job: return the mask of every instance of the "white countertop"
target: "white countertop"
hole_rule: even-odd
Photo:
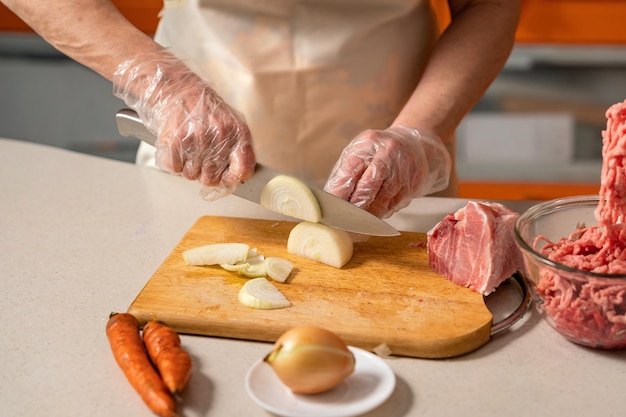
[[[157,268],[190,227],[201,215],[224,215],[240,217],[277,218],[281,217],[233,196],[208,204],[198,196],[199,185],[156,170],[14,140],[0,140],[0,267],[0,351],[3,359],[0,375],[0,416],[86,416],[95,417],[152,416],[115,364],[104,331],[109,312],[125,310]],[[531,312],[519,323],[475,352],[454,359],[434,360],[394,357],[385,359],[397,376],[397,387],[389,400],[365,416],[377,417],[426,416],[623,416],[626,351],[610,352],[586,349],[567,342]],[[185,335],[182,342],[193,356],[195,366],[189,387],[182,395],[182,416],[270,416],[245,393],[244,380],[250,366],[269,351],[271,344]],[[466,204],[460,199],[422,198],[389,220],[399,230],[425,232],[448,213]],[[521,212],[531,203],[509,202],[509,207]]]

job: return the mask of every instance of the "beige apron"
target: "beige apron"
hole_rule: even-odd
[[[414,90],[439,31],[428,0],[165,0],[155,40],[170,49],[197,72],[204,75],[226,102],[243,114],[252,132],[258,161],[322,186],[344,147],[363,129],[388,127]],[[153,149],[147,153],[144,147],[138,156],[139,164],[153,156]]]

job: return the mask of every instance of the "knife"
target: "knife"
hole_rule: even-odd
[[[378,236],[396,236],[400,233],[380,218],[348,202],[322,190],[309,186],[321,207],[322,217],[319,222],[325,225],[355,233]],[[257,162],[254,175],[236,188],[233,194],[250,201],[259,204],[262,190],[269,180],[282,173]],[[119,133],[126,137],[134,137],[152,145],[156,143],[156,136],[147,129],[134,110],[122,109],[116,113],[116,121]]]

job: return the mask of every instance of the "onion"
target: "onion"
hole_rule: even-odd
[[[274,309],[287,307],[291,305],[291,303],[273,284],[263,277],[259,277],[247,281],[240,290],[238,294],[238,298],[241,303],[249,307],[260,309]]]
[[[264,263],[256,263],[254,264],[250,264],[244,269],[237,271],[242,275],[248,278],[266,277],[266,269]]]
[[[265,268],[267,275],[272,279],[278,282],[282,283],[286,281],[290,274],[293,269],[293,264],[289,261],[285,259],[276,257],[266,257],[265,260]]]
[[[238,272],[243,275],[249,278],[264,277],[266,276],[266,270],[264,256],[262,255],[257,255],[246,259],[247,267],[239,270]]]
[[[295,393],[304,394],[315,394],[329,391],[354,372],[355,364],[355,357],[340,337],[330,331],[316,326],[302,326],[292,328],[286,332],[275,342],[273,350],[263,360],[269,364],[282,382]]]
[[[341,268],[352,258],[354,245],[351,235],[344,230],[336,229],[319,223],[303,222],[296,225],[290,232],[287,244],[287,249],[289,253],[311,259],[337,268]]]
[[[270,210],[299,219],[312,222],[318,222],[321,218],[321,210],[318,201],[308,186],[296,178],[285,175],[278,175],[270,180],[263,188],[260,198],[260,205]]]
[[[252,307],[265,309],[272,308],[282,308],[292,305],[281,292],[264,278],[269,276],[273,280],[283,283],[287,280],[293,268],[293,264],[288,260],[277,257],[266,257],[258,252],[257,248],[250,248],[247,244],[237,243],[220,243],[201,246],[183,252],[183,258],[188,265],[218,265],[225,270],[238,273],[248,278],[259,278],[263,280],[252,283],[246,283],[239,294],[239,300],[244,304]]]
[[[200,266],[207,265],[234,264],[246,260],[249,250],[249,245],[241,243],[219,243],[206,245],[190,249],[183,252],[183,258],[188,265],[193,265]]]
[[[220,264],[220,267],[231,272],[238,272],[243,270],[249,267],[250,265],[248,262],[242,261],[234,264],[232,264],[224,263]]]
[[[238,262],[234,264],[230,264],[226,263],[220,264],[220,267],[231,272],[238,272],[245,276],[250,277],[260,277],[266,275],[263,255],[258,255],[255,249],[255,252],[249,251],[248,256],[245,260]],[[253,254],[251,257],[251,252]]]
[[[277,257],[267,257],[260,255],[255,251],[253,256],[249,256],[243,261],[232,264],[224,263],[219,265],[224,269],[231,272],[237,272],[242,275],[249,278],[265,277],[269,277],[275,281],[283,283],[287,280],[293,268],[293,264],[289,261],[285,259]]]
[[[373,352],[379,356],[385,358],[391,356],[392,352],[389,346],[385,343],[381,343],[373,349]]]

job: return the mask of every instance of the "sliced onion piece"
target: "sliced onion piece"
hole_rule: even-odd
[[[289,261],[285,259],[277,257],[266,257],[265,260],[265,265],[267,276],[276,281],[282,283],[286,281],[290,274],[293,269],[293,264]]]
[[[245,276],[250,278],[265,277],[266,275],[266,268],[265,263],[263,258],[259,261],[253,262],[248,263],[247,267],[238,271],[241,274]]]
[[[385,358],[389,358],[387,357],[391,356],[392,352],[389,346],[385,343],[381,343],[373,349],[373,352],[379,356]]]
[[[315,196],[308,186],[301,181],[293,177],[285,175],[278,175],[270,180],[265,186],[262,191],[260,199],[260,205],[270,210],[299,219],[311,222],[318,222],[321,218],[321,210],[318,202]]]
[[[249,267],[250,264],[247,262],[239,262],[235,264],[227,264],[223,263],[219,266],[226,270],[232,272],[238,272],[244,270]]]
[[[256,264],[263,263],[265,258],[264,255],[260,255],[259,254],[252,256],[248,256],[248,258],[246,260],[247,263],[252,264]]]
[[[237,272],[249,278],[262,277],[266,277],[265,256],[257,254],[256,250],[250,250],[247,255],[254,254],[253,256],[249,257],[244,261],[233,264],[220,264],[220,267],[228,271],[233,272]]]
[[[238,243],[216,243],[193,248],[183,252],[183,258],[188,265],[198,265],[196,266],[207,265],[235,264],[246,260],[248,254],[249,248],[248,244]]]
[[[314,260],[337,268],[341,268],[352,258],[353,252],[353,240],[349,233],[343,230],[337,229],[319,223],[303,222],[298,224],[291,230],[288,238],[287,247],[288,252],[292,254]]]
[[[257,255],[250,257],[246,259],[247,267],[242,269],[238,270],[239,273],[249,278],[264,277],[266,276],[265,257],[257,254]]]
[[[259,309],[275,309],[289,307],[291,303],[272,283],[265,278],[261,277],[252,279],[246,282],[240,290],[238,296],[239,301],[246,306]]]

